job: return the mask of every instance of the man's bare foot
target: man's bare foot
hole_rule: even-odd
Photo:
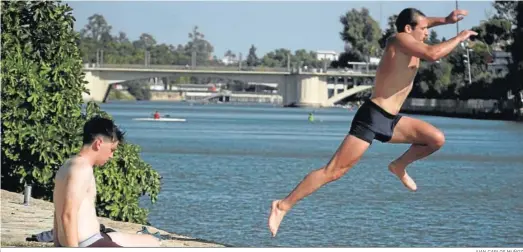
[[[417,186],[413,179],[410,177],[406,171],[406,167],[398,164],[393,161],[393,162],[390,163],[388,167],[390,172],[391,172],[396,175],[405,186],[409,189],[413,191],[417,191]]]
[[[278,206],[278,205],[281,200],[276,200],[272,202],[272,203],[270,215],[268,221],[268,225],[273,237],[275,237],[278,230],[280,224],[287,211],[281,210]]]

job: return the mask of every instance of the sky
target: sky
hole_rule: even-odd
[[[188,35],[195,25],[199,30],[214,47],[214,55],[221,59],[227,50],[246,56],[251,45],[255,46],[259,57],[278,48],[285,48],[294,51],[300,49],[313,50],[323,50],[343,52],[344,44],[339,35],[343,27],[339,21],[340,17],[353,8],[360,9],[364,7],[369,9],[371,16],[379,23],[382,30],[386,29],[388,17],[408,7],[418,8],[428,16],[445,17],[457,6],[455,1],[337,1],[321,2],[299,1],[151,1],[64,1],[73,8],[73,14],[76,19],[75,30],[79,30],[87,24],[88,17],[100,13],[112,27],[112,34],[117,35],[120,31],[125,32],[130,40],[137,40],[142,33],[150,33],[159,44],[163,43],[176,45],[188,43]],[[495,12],[491,1],[461,1],[458,2],[459,8],[469,10],[469,15],[459,23],[459,30],[472,28]],[[450,38],[456,35],[456,24],[433,27],[440,37]]]

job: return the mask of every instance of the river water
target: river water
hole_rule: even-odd
[[[308,108],[285,108],[269,105],[222,104],[194,105],[186,103],[152,102],[112,102],[101,105],[127,133],[127,140],[141,146],[143,159],[163,176],[161,193],[156,204],[151,205],[147,199],[142,199],[142,205],[150,209],[149,222],[158,228],[193,237],[244,247],[479,247],[497,246],[523,247],[523,123],[423,116],[413,116],[427,121],[442,130],[446,136],[446,145],[430,157],[412,164],[409,173],[418,183],[418,192],[409,192],[387,169],[388,163],[404,152],[409,146],[375,142],[355,167],[341,179],[325,186],[296,205],[283,221],[276,238],[271,238],[266,224],[271,201],[286,196],[308,172],[326,164],[348,131],[354,112],[339,108],[315,109],[315,123],[307,122]],[[131,120],[140,117],[150,117],[155,110],[173,117],[187,118],[187,122],[152,122]]]

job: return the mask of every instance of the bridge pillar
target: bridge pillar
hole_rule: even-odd
[[[331,105],[327,103],[328,99],[327,76],[316,76],[301,74],[286,75],[285,82],[281,91],[284,106],[299,107],[327,107]]]
[[[337,95],[338,94],[338,90],[337,86],[338,82],[338,78],[336,75],[334,78],[334,95]]]
[[[100,77],[100,71],[85,71],[85,75],[84,80],[87,81],[86,87],[90,94],[84,93],[83,96],[83,100],[86,101],[105,102],[108,95],[110,86],[108,82]]]

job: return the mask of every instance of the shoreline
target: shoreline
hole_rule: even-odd
[[[480,120],[489,120],[502,121],[519,122],[523,122],[523,117],[519,118],[511,114],[493,113],[478,113],[474,114],[462,113],[454,113],[434,111],[429,112],[424,111],[402,110],[401,109],[400,113],[411,115],[418,115],[435,116],[451,118],[473,119]]]
[[[0,247],[53,247],[53,243],[35,242],[29,242],[25,239],[42,232],[53,229],[53,212],[54,208],[52,203],[47,201],[31,198],[28,206],[23,205],[24,195],[19,193],[11,192],[1,189],[1,224],[2,230],[1,234]],[[151,226],[127,222],[115,221],[102,217],[98,217],[100,224],[106,225],[106,228],[111,228],[123,233],[135,233],[140,230],[144,226],[152,233],[158,232],[162,235],[166,235],[170,238],[161,241],[161,247],[230,247],[232,246],[190,237],[168,232]]]
[[[446,112],[442,109],[430,108],[429,110],[425,109],[416,109],[407,107],[400,110],[400,113],[412,115],[420,115],[435,116],[453,118],[473,119],[486,120],[510,121],[515,122],[523,122],[523,109],[519,117],[512,113],[504,112],[464,112],[460,113],[456,112]],[[164,102],[181,103],[188,102],[183,100],[149,100],[146,102]],[[141,101],[125,100],[110,100],[107,102],[134,102],[138,103]],[[237,105],[240,104],[251,105],[252,103],[236,103]],[[280,104],[283,107],[300,107],[298,106],[284,106]],[[255,104],[269,104],[271,103],[253,103]]]

